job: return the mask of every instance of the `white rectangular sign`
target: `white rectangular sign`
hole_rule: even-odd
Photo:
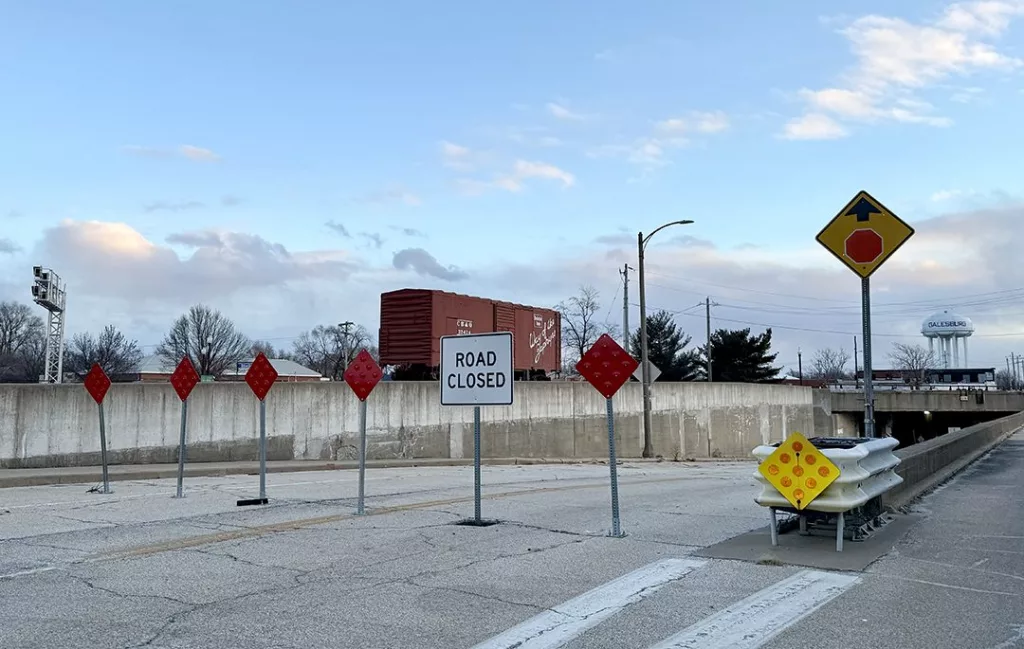
[[[441,336],[440,378],[441,382],[441,406],[460,406],[509,405],[513,403],[513,336],[511,332],[487,333],[450,336]]]

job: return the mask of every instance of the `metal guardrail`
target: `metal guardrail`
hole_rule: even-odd
[[[772,523],[772,545],[778,545],[777,511],[787,511],[800,517],[800,531],[806,533],[807,511],[837,515],[836,545],[841,552],[845,523],[845,514],[863,507],[886,492],[902,483],[903,479],[894,471],[901,461],[892,451],[900,444],[895,438],[813,438],[808,441],[823,455],[839,468],[840,474],[822,493],[800,510],[793,508],[788,500],[757,470],[753,475],[762,488],[755,500],[758,504],[770,508]],[[753,449],[753,455],[758,458],[759,464],[775,451],[779,444],[761,445]]]

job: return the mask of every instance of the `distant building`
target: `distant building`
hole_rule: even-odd
[[[909,387],[917,383],[924,389],[951,389],[971,387],[993,387],[995,383],[995,368],[941,368],[937,369],[928,369],[921,373],[895,369],[877,369],[872,372],[875,385],[883,388],[888,386],[894,389]],[[857,381],[862,381],[865,373],[860,369],[856,374]],[[919,382],[914,380],[920,376]]]
[[[145,383],[156,383],[168,382],[175,368],[176,364],[166,362],[160,355],[152,355],[144,358],[138,366],[136,380]],[[278,373],[278,381],[285,382],[295,382],[318,381],[324,380],[322,375],[291,360],[285,359],[270,359],[271,364]],[[225,381],[242,381],[252,359],[236,362],[235,367],[224,371],[216,380]]]
[[[787,375],[782,375],[777,377],[763,381],[763,383],[811,387],[818,388],[827,387],[830,381],[823,379],[814,379],[807,377],[801,378],[797,376]]]
[[[285,382],[308,382],[325,380],[321,374],[294,361],[287,359],[270,359],[270,363],[278,373],[278,381]],[[220,375],[219,380],[230,381],[242,381],[252,362],[252,360],[236,362],[235,368],[226,370]]]

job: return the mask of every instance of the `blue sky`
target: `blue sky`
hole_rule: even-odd
[[[726,251],[750,243],[832,269],[830,256],[814,247],[813,235],[856,191],[865,188],[913,224],[959,210],[1012,206],[1020,201],[1019,151],[1024,150],[1021,3],[1014,0],[984,3],[912,2],[601,2],[443,3],[213,2],[142,3],[112,0],[100,3],[57,2],[5,3],[0,22],[0,240],[8,241],[7,269],[47,250],[44,231],[65,219],[125,224],[147,240],[188,259],[196,250],[172,235],[210,230],[250,233],[294,252],[349,250],[367,264],[388,268],[397,251],[422,247],[441,264],[475,272],[601,253],[596,237],[648,229],[672,218],[694,218],[686,233]]]

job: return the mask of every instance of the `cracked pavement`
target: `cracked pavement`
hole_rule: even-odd
[[[117,483],[113,495],[85,493],[90,484],[0,489],[0,550],[0,646],[4,649],[273,649],[471,649],[523,624],[521,643],[532,637],[548,649],[557,625],[598,623],[564,636],[564,649],[651,648],[671,635],[768,592],[803,569],[798,566],[695,557],[697,550],[767,525],[766,512],[754,503],[753,463],[623,465],[619,469],[624,538],[612,538],[607,466],[484,467],[482,516],[501,521],[489,527],[455,525],[473,513],[472,467],[382,469],[367,472],[367,516],[355,516],[356,471],[268,475],[269,506],[237,508],[235,501],[255,493],[257,476],[186,479],[186,499],[174,499],[174,480]],[[783,629],[742,645],[782,649],[867,647],[1024,649],[1024,500],[1024,437],[1022,433],[913,506],[918,522],[862,573],[856,585]],[[614,601],[589,594],[659,561],[700,559],[699,569],[631,590],[637,596],[620,611]],[[830,537],[812,552],[835,555]],[[698,646],[725,647],[712,638]]]
[[[708,538],[720,540],[765,524],[764,514],[754,503],[750,463],[623,465],[619,468],[624,540],[607,537],[611,525],[607,466],[483,467],[483,516],[502,521],[491,527],[454,525],[473,513],[472,467],[378,469],[367,473],[367,516],[355,516],[356,471],[339,471],[268,475],[269,506],[237,508],[234,501],[254,494],[257,476],[191,478],[185,480],[185,499],[174,499],[174,480],[114,483],[114,494],[86,493],[91,484],[0,489],[0,544],[0,646],[5,649],[147,647],[161,648],[222,647],[236,649],[283,647],[470,647],[491,634],[655,559],[685,554]],[[708,517],[707,524],[687,530],[673,517],[656,514],[655,509],[699,515],[729,509],[736,515]]]

